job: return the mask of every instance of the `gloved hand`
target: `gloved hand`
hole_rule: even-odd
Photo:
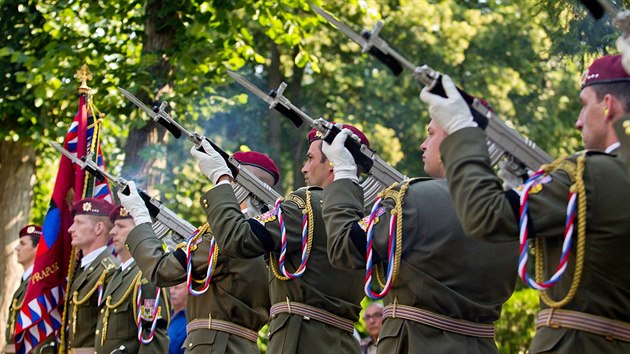
[[[193,146],[190,151],[191,155],[194,157],[201,172],[205,174],[215,185],[221,176],[226,175],[233,178],[232,174],[225,161],[221,155],[213,148],[208,141],[204,139],[201,146],[206,153],[199,151]]]
[[[350,152],[344,145],[346,140],[353,135],[352,131],[348,129],[342,129],[340,133],[335,138],[331,144],[330,144],[323,140],[322,147],[322,151],[333,165],[334,176],[334,180],[349,179],[358,184],[357,166]]]
[[[128,187],[130,191],[129,195],[124,195],[120,189],[117,193],[123,207],[130,213],[133,218],[135,224],[139,225],[143,223],[152,223],[152,221],[147,207],[142,199],[138,193],[136,185],[133,181],[128,181]]]
[[[499,169],[497,174],[499,178],[503,180],[502,186],[505,192],[513,189],[521,185],[525,182],[522,176],[519,172],[526,172],[520,167],[515,167],[511,162],[504,160],[500,160],[498,164]]]
[[[623,35],[618,38],[616,43],[618,49],[622,56],[622,65],[626,72],[630,74],[630,36]]]
[[[451,78],[444,74],[441,81],[448,98],[444,98],[438,95],[429,92],[432,87],[427,86],[422,89],[420,96],[421,100],[429,105],[429,113],[432,119],[435,119],[447,134],[451,134],[461,129],[468,127],[478,127],[477,123],[473,119],[473,117],[469,107],[455,86]]]

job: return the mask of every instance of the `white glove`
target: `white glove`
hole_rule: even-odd
[[[477,123],[473,119],[473,117],[469,107],[455,86],[451,78],[444,74],[441,81],[445,92],[448,98],[444,98],[438,95],[428,92],[433,88],[428,86],[424,87],[420,95],[421,100],[429,105],[429,113],[432,119],[435,119],[447,134],[451,134],[461,129],[469,127],[478,127]]]
[[[626,72],[630,74],[630,36],[623,35],[618,38],[616,43],[618,49],[622,56],[622,65]]]
[[[130,213],[133,218],[135,225],[139,225],[143,223],[152,223],[152,221],[147,207],[142,199],[138,193],[136,185],[133,181],[128,181],[128,187],[130,191],[129,195],[124,195],[120,189],[117,193],[123,207]]]
[[[500,160],[498,164],[499,169],[497,174],[499,178],[503,180],[502,186],[505,192],[513,189],[523,184],[524,182],[523,177],[519,175],[515,169],[511,167],[511,163],[505,160]]]
[[[333,165],[334,180],[349,179],[358,184],[357,166],[350,152],[344,145],[347,138],[353,135],[352,131],[348,129],[342,129],[340,133],[336,136],[331,144],[330,144],[323,140],[322,151],[324,154]]]
[[[201,172],[205,174],[215,185],[221,176],[226,175],[233,178],[232,174],[225,161],[221,155],[213,148],[208,141],[204,139],[202,142],[201,146],[206,153],[199,151],[193,146],[190,151],[191,155],[194,157]]]

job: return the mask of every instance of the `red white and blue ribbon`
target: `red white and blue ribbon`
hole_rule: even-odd
[[[100,307],[101,303],[102,305],[103,295],[103,284],[99,284],[98,287],[98,301],[97,305]]]
[[[373,253],[374,221],[377,217],[378,212],[382,199],[380,196],[375,201],[369,217],[367,228],[366,264],[366,274],[364,284],[364,290],[366,295],[373,300],[383,299],[389,291],[393,283],[394,263],[396,224],[397,216],[395,213],[391,214],[389,228],[388,253],[388,263],[386,284],[380,292],[374,292],[371,288],[373,269]]]
[[[577,197],[577,193],[573,192],[569,192],[569,201],[567,207],[563,245],[559,263],[555,270],[554,274],[547,281],[539,282],[531,278],[527,272],[528,250],[528,198],[530,190],[540,178],[544,175],[545,171],[539,170],[525,182],[520,198],[519,225],[520,251],[518,273],[525,284],[532,288],[539,290],[547,289],[557,283],[567,268],[572,240]],[[540,253],[536,257],[543,257]]]
[[[283,214],[280,206],[281,202],[281,198],[278,198],[275,204],[281,235],[281,252],[279,258],[279,263],[280,269],[283,275],[291,279],[299,278],[303,275],[306,269],[308,258],[308,213],[303,213],[302,228],[302,250],[301,263],[294,273],[287,271],[285,267],[285,263],[287,248],[287,237]]]
[[[158,314],[160,305],[160,300],[161,288],[158,287],[156,290],[155,306],[153,310],[152,317],[153,318],[149,335],[149,337],[145,339],[142,332],[143,329],[141,321],[142,321],[142,312],[141,303],[142,293],[141,282],[139,281],[137,285],[137,298],[136,303],[137,311],[137,317],[136,321],[138,330],[137,335],[139,341],[143,344],[148,344],[153,340],[156,328],[158,318]]]
[[[209,288],[210,281],[211,281],[214,269],[215,261],[214,259],[215,255],[216,242],[214,237],[212,238],[209,252],[208,257],[208,266],[207,270],[206,275],[203,281],[204,283],[203,287],[199,290],[193,289],[193,282],[192,275],[193,271],[192,260],[192,248],[195,242],[195,236],[198,234],[199,230],[198,228],[189,238],[186,245],[187,269],[187,276],[186,280],[189,293],[194,296],[198,296],[204,294]]]

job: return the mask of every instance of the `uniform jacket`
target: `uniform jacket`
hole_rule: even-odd
[[[257,331],[267,323],[269,306],[268,283],[264,260],[260,257],[250,260],[226,257],[220,248],[219,255],[209,288],[204,294],[198,296],[188,295],[186,314],[188,324],[195,319],[207,320],[211,318],[226,321]],[[130,233],[126,243],[140,268],[153,285],[165,287],[186,282],[186,255],[182,248],[172,252],[166,252],[150,225],[147,223],[136,226]],[[189,333],[184,344],[187,352],[202,353],[259,353],[257,344],[241,337],[213,330],[195,330]],[[208,256],[212,234],[204,234],[192,255],[194,279],[201,280],[205,278],[208,265]],[[199,290],[202,284],[195,284],[194,289]]]
[[[615,129],[616,133],[621,145],[618,152],[618,158],[622,160],[630,174],[630,115],[625,115],[615,123]]]
[[[155,307],[156,293],[156,287],[148,282],[142,275],[139,268],[134,262],[123,271],[121,267],[115,272],[105,290],[97,324],[95,343],[96,353],[101,354],[107,354],[124,345],[128,353],[146,354],[151,353],[167,353],[169,341],[167,334],[167,327],[170,315],[170,297],[167,289],[161,290],[157,324],[152,341],[147,344],[140,344],[137,333],[136,318],[139,309],[142,315],[143,337],[148,340],[153,319],[152,314]],[[140,310],[134,300],[139,296],[137,288],[138,282],[141,287]]]
[[[585,261],[580,284],[574,297],[563,309],[577,311],[630,323],[630,264],[630,209],[627,204],[630,199],[630,178],[622,161],[613,155],[590,151],[586,156],[586,162],[583,177],[586,190],[587,213]],[[475,128],[467,128],[452,134],[444,140],[441,146],[441,154],[445,164],[450,191],[465,232],[473,238],[497,242],[518,239],[518,200],[514,203],[514,192],[503,193],[500,181],[494,174],[490,166],[483,130]],[[561,252],[569,191],[569,185],[573,183],[569,173],[577,157],[571,156],[562,169],[551,172],[529,196],[530,237],[542,239],[545,258],[546,280],[558,264]],[[536,334],[531,345],[530,352],[587,353],[600,352],[613,353],[630,352],[630,343],[614,340],[610,341],[600,336],[563,328],[542,327]],[[573,279],[577,238],[576,231],[567,270],[559,282],[548,292],[551,298],[558,301],[566,295]]]
[[[6,332],[6,344],[14,349],[14,340],[15,326],[18,314],[21,308],[22,304],[26,291],[27,286],[30,279],[30,277],[25,280],[21,280],[21,281],[12,298],[11,304],[9,308],[7,316],[8,318]]]
[[[360,309],[360,302],[363,297],[361,286],[363,272],[336,269],[329,261],[326,248],[327,238],[321,214],[322,190],[318,188],[302,188],[287,195],[281,205],[285,222],[287,242],[286,269],[291,272],[295,272],[301,262],[301,240],[303,212],[306,208],[307,193],[310,193],[313,218],[313,237],[311,251],[306,270],[301,278],[286,281],[277,279],[270,269],[269,278],[269,289],[272,304],[290,301],[306,304],[326,311],[354,322],[358,320]],[[206,212],[210,226],[215,233],[220,249],[227,255],[244,258],[255,258],[267,253],[277,270],[281,247],[281,238],[276,209],[272,210],[253,219],[246,219],[242,213],[230,185],[219,185],[207,192],[202,198],[202,206]],[[290,353],[323,352],[329,348],[338,348],[339,352],[359,352],[359,346],[352,334],[314,320],[303,321],[302,317],[282,313],[270,320],[268,352],[281,353]]]
[[[491,324],[499,318],[502,304],[509,298],[515,287],[518,252],[518,244],[513,241],[500,244],[491,244],[471,239],[464,234],[453,207],[445,180],[416,179],[410,182],[402,200],[402,250],[400,270],[398,276],[384,300],[384,306],[394,303],[416,307],[453,318],[479,323]],[[363,189],[346,178],[334,182],[325,189],[324,206],[324,217],[329,234],[328,247],[331,262],[338,267],[352,269],[365,269],[366,233],[357,224],[363,216]],[[498,352],[493,339],[469,337],[410,321],[399,319],[385,318],[379,339],[378,348],[379,353],[409,353],[417,351],[431,353],[487,353]],[[385,198],[375,220],[373,245],[377,258],[386,263],[391,213],[395,206],[393,199]],[[398,185],[390,189],[397,194],[400,189]]]
[[[98,282],[103,276],[103,283],[102,292],[106,287],[118,266],[118,262],[113,256],[107,248],[84,269],[77,270],[68,295],[70,299],[68,303],[67,315],[68,321],[67,344],[66,348],[69,350],[73,348],[85,348],[94,347],[95,334],[97,323],[99,308],[98,299],[99,295]],[[77,294],[76,299],[79,305],[75,305],[74,296],[75,292]],[[76,307],[76,318],[72,317]]]

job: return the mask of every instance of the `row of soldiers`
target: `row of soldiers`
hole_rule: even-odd
[[[630,209],[625,208],[630,192],[627,151],[619,152],[619,139],[628,139],[630,128],[620,117],[630,111],[630,77],[622,68],[620,55],[611,55],[595,60],[584,77],[580,97],[583,106],[575,126],[582,132],[586,150],[548,165],[524,184],[505,192],[490,163],[484,132],[477,126],[467,105],[448,76],[442,79],[447,98],[432,94],[428,86],[419,97],[428,104],[431,117],[427,138],[421,146],[425,171],[431,178],[412,178],[384,190],[380,204],[366,220],[357,164],[343,143],[350,137],[369,147],[369,141],[360,130],[347,124],[330,145],[314,130],[308,134],[309,147],[302,171],[308,186],[289,193],[273,209],[248,219],[231,186],[234,178],[224,159],[206,142],[190,151],[200,170],[213,185],[199,201],[210,226],[194,237],[186,248],[166,251],[152,228],[148,209],[131,181],[129,195],[118,193],[123,207],[114,212],[114,224],[126,219],[130,224],[111,233],[124,265],[119,267],[102,245],[87,247],[89,236],[105,235],[108,227],[82,223],[83,216],[104,217],[105,205],[93,200],[79,202],[71,231],[73,245],[83,250],[82,266],[71,287],[67,347],[73,353],[109,353],[119,347],[112,334],[119,328],[136,342],[125,344],[128,352],[140,352],[158,343],[168,317],[168,299],[155,289],[188,281],[190,294],[187,306],[187,336],[184,346],[187,353],[258,353],[258,330],[269,322],[267,353],[359,352],[359,345],[352,335],[365,292],[374,293],[365,275],[383,276],[384,320],[377,348],[379,353],[496,353],[493,323],[500,317],[501,307],[514,290],[517,270],[528,284],[541,289],[541,305],[530,353],[630,353],[630,274],[628,268]],[[278,169],[271,159],[257,151],[233,154],[242,165],[271,187],[279,181]],[[110,304],[121,304],[135,325],[111,325],[115,314],[125,311]],[[527,274],[528,237],[536,257],[536,277]],[[154,340],[142,345],[135,336],[138,327]],[[122,282],[128,272],[133,281]],[[137,300],[124,303],[123,296]],[[116,288],[124,290],[119,298]]]

